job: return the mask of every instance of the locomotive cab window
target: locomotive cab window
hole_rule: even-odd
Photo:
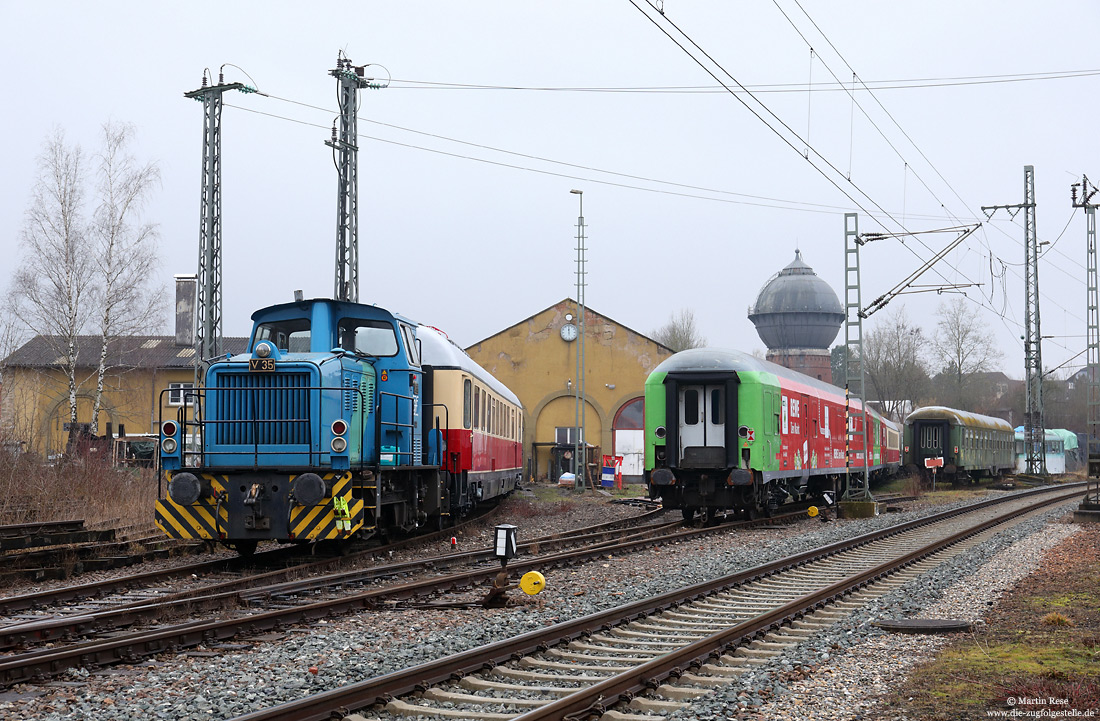
[[[260,324],[257,328],[253,340],[253,348],[261,341],[271,342],[278,350],[286,352],[309,352],[311,337],[309,319],[301,318]]]
[[[396,355],[399,349],[395,332],[391,323],[381,320],[374,320],[345,318],[340,321],[338,328],[338,343],[339,347],[358,354],[379,357],[387,357]]]
[[[404,324],[400,325],[402,337],[404,341],[408,358],[411,365],[416,366],[420,366],[420,360],[414,332],[412,328]]]

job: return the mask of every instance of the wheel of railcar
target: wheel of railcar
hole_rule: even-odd
[[[690,524],[694,521],[694,517],[697,510],[693,507],[685,507],[681,509],[683,519],[686,524]]]

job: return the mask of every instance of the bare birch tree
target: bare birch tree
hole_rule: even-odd
[[[701,347],[706,344],[706,340],[697,329],[693,311],[689,309],[682,309],[677,313],[672,314],[665,325],[653,331],[651,335],[653,339],[676,352],[691,348]]]
[[[81,147],[67,144],[63,131],[57,130],[48,138],[39,162],[39,172],[22,231],[22,259],[13,277],[9,299],[13,314],[29,332],[41,336],[55,355],[67,381],[70,424],[78,421],[78,393],[86,378],[78,378],[78,337],[94,329],[100,339],[91,422],[92,432],[97,434],[109,345],[120,336],[139,333],[159,320],[159,294],[148,289],[156,267],[156,227],[141,221],[140,215],[154,186],[159,182],[159,172],[154,164],[141,165],[127,152],[133,128],[109,123],[103,126],[103,147],[98,155],[94,188],[96,206],[89,219],[86,209],[90,184]]]
[[[150,288],[149,280],[157,269],[157,228],[153,223],[142,222],[141,214],[151,192],[161,179],[155,163],[140,164],[127,150],[135,130],[131,125],[108,123],[102,127],[103,147],[98,156],[97,189],[99,204],[93,216],[90,232],[94,247],[97,276],[96,298],[98,309],[99,354],[91,422],[91,433],[98,435],[98,419],[101,406],[110,343],[121,336],[140,334],[159,321],[161,293]]]
[[[77,422],[77,342],[88,321],[95,274],[84,215],[86,181],[83,155],[79,146],[68,146],[62,130],[56,130],[48,139],[38,162],[39,174],[26,215],[21,237],[23,258],[14,275],[10,292],[10,307],[17,318],[30,330],[45,337],[67,379],[70,423]]]

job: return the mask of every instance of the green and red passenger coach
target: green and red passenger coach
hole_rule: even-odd
[[[645,474],[651,498],[660,498],[666,507],[681,509],[688,520],[699,510],[709,519],[718,511],[733,510],[751,515],[761,511],[768,512],[789,501],[813,499],[842,490],[849,455],[853,472],[861,473],[868,462],[873,480],[894,473],[901,464],[899,427],[869,408],[865,416],[858,401],[852,401],[853,433],[849,448],[846,430],[846,397],[843,389],[739,351],[709,348],[683,350],[662,362],[647,378],[645,390]],[[869,455],[864,449],[864,419],[868,424]]]

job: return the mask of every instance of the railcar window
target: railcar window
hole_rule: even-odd
[[[376,357],[392,357],[398,353],[399,347],[395,330],[392,324],[383,320],[344,318],[338,323],[338,346],[348,351]]]
[[[481,393],[481,404],[482,410],[480,427],[483,431],[487,429],[488,423],[488,412],[489,410],[486,391],[482,390]]]
[[[686,390],[684,394],[684,421],[686,425],[694,425],[698,423],[699,419],[699,404],[698,391],[693,389],[691,390]]]
[[[717,389],[711,390],[711,423],[714,425],[722,425],[722,419],[721,390]]]
[[[480,428],[480,399],[482,395],[479,388],[475,386],[473,390],[473,427],[476,429]]]
[[[469,429],[471,426],[471,409],[472,384],[469,379],[464,379],[463,398],[463,427]]]
[[[308,352],[310,348],[311,333],[309,319],[292,319],[288,320],[261,324],[256,329],[253,340],[253,348],[259,341],[268,341],[274,344],[277,349],[287,352]]]

